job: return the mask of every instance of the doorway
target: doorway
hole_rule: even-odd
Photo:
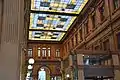
[[[85,77],[85,80],[114,80],[114,78],[112,77],[98,76],[93,76],[95,77]]]
[[[48,67],[44,66],[40,68],[38,72],[38,80],[50,80],[50,69]]]

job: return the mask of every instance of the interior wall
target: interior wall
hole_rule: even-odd
[[[60,50],[60,57],[56,57],[56,49],[60,49],[59,48],[61,49],[62,45],[61,47],[61,44],[28,44],[28,49],[31,48],[33,49],[33,57],[35,60],[35,62],[33,66],[33,78],[35,79],[39,78],[37,77],[38,75],[38,70],[43,66],[45,66],[49,68],[51,72],[50,71],[50,75],[51,77],[60,76],[61,75],[60,70],[61,64],[60,60],[62,55],[62,50]],[[49,57],[44,58],[41,56],[42,57],[38,57],[38,51],[37,50],[40,46],[41,52],[42,54],[42,48],[44,47],[45,48],[49,48],[50,46],[51,52],[51,56]],[[30,58],[28,57],[27,57],[28,59]]]
[[[56,50],[59,49],[60,49],[60,58],[62,55],[62,48],[61,44],[28,44],[28,48],[32,48],[33,50],[33,57],[36,59],[40,60],[40,58],[38,58],[37,51],[38,47],[42,48],[41,49],[41,51],[43,47],[47,48],[50,47],[51,51],[51,57],[50,55],[51,58],[49,59],[53,60],[56,59]]]

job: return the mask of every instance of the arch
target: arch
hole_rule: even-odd
[[[46,78],[46,72],[43,67],[42,69],[41,67],[41,70],[39,70],[38,75],[38,80],[46,80],[47,76]]]
[[[43,65],[39,67],[37,73],[38,73],[38,77],[40,77],[40,74],[42,72],[44,73],[41,75],[42,76],[46,79],[44,80],[50,80],[50,75],[51,71],[49,67],[44,65]],[[43,70],[45,71],[41,71],[41,68],[42,70],[45,69]],[[45,74],[44,76],[42,75]]]
[[[38,72],[42,67],[46,67],[48,70],[49,68],[49,70],[51,74],[51,70],[48,66],[44,65],[43,65],[39,66],[39,67],[37,71]]]

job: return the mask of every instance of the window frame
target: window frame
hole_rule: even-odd
[[[75,36],[75,43],[77,46],[78,42],[78,33],[76,33]]]
[[[50,57],[51,57],[51,47],[48,47],[47,50],[47,56]]]
[[[88,35],[89,33],[89,27],[88,23],[89,25],[89,20],[87,19],[84,24],[85,28],[85,34]]]
[[[74,38],[71,38],[72,49],[74,46]]]
[[[33,49],[32,48],[28,48],[28,57],[32,57],[33,55]]]
[[[106,13],[105,6],[105,1],[103,1],[100,5],[98,9],[99,9],[100,17],[101,22],[103,22],[105,19],[105,11]],[[104,9],[103,10],[103,8],[104,8]]]
[[[56,50],[56,54],[55,55],[56,57],[60,57],[60,48],[59,48],[57,49]]]
[[[117,0],[112,0],[113,4],[113,9],[115,10],[119,8],[120,6],[120,0],[118,0],[117,6],[116,8],[116,4],[115,1]]]
[[[109,42],[110,44],[110,40],[109,39],[105,39],[103,42],[103,50],[107,51],[110,50],[110,45]],[[104,45],[107,44],[104,42],[108,42],[109,45]],[[105,47],[107,46],[107,48]]]
[[[41,57],[41,48],[39,46],[37,49],[37,56],[40,57]],[[39,50],[39,54],[38,52]]]
[[[80,43],[83,39],[82,27],[79,31]]]
[[[96,27],[96,11],[94,11],[91,15],[92,24],[92,28],[95,29]]]
[[[69,52],[70,48],[70,42],[68,41],[67,45],[69,46],[67,47]]]
[[[46,47],[42,47],[42,57],[47,57],[47,52]]]
[[[117,33],[116,35],[116,42],[117,42],[117,45],[116,45],[118,50],[120,50],[120,46],[119,46],[120,44],[119,44],[120,43],[118,39],[118,37],[120,36],[120,32]],[[119,36],[118,36],[119,35]]]

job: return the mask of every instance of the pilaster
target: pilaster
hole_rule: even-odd
[[[3,14],[3,0],[0,0],[0,40],[1,42],[1,37],[2,25],[2,20],[3,16],[2,18]],[[0,44],[1,44],[1,43],[0,42]]]
[[[4,8],[3,12],[3,16],[2,21],[3,22],[1,28],[2,26],[1,41],[0,58],[0,65],[1,63],[0,70],[0,80],[20,80],[20,64],[21,66],[20,61],[21,63],[20,57],[22,53],[21,51],[23,47],[22,47],[24,43],[23,31],[24,27],[24,0],[4,0],[3,8]]]
[[[83,60],[83,54],[77,54],[77,64],[81,66],[84,65]],[[82,69],[78,69],[78,80],[84,80],[84,70]]]

